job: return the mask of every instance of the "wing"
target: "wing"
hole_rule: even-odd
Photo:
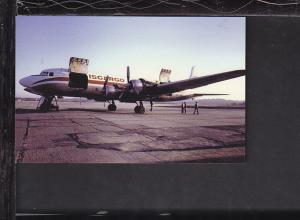
[[[151,99],[152,101],[161,102],[175,101],[179,101],[188,99],[202,96],[206,96],[223,95],[229,95],[227,94],[217,94],[197,93],[193,93],[195,94],[181,95],[160,95],[153,98],[154,97],[146,99],[145,99],[146,101]]]
[[[173,82],[166,83],[162,84],[157,84],[147,88],[149,95],[156,95],[172,93],[195,88],[200,87],[219,82],[243,76],[245,75],[245,70],[234,70],[236,71],[231,71],[205,76],[192,78],[190,79]]]
[[[229,95],[227,94],[221,94],[211,93],[213,94],[209,93],[196,93],[192,94],[194,96],[192,97],[204,96],[208,96],[221,95]]]

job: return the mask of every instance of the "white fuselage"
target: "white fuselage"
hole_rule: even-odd
[[[105,81],[107,76],[104,74],[99,74],[91,72],[87,73],[88,81],[88,85],[86,89],[72,88],[69,87],[69,69],[61,68],[55,68],[53,69],[48,69],[44,70],[38,75],[32,75],[21,79],[20,84],[25,87],[25,90],[32,93],[44,96],[49,95],[65,96],[78,97],[84,97],[92,99],[96,99],[100,100],[105,98],[103,87]],[[120,77],[116,77],[109,75],[109,78],[107,82],[108,89],[114,85],[123,86],[126,84],[125,79]]]

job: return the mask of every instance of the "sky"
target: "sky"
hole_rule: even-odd
[[[89,59],[89,70],[104,75],[121,76],[126,78],[126,67],[130,65],[131,79],[143,78],[152,81],[157,81],[161,68],[173,70],[170,77],[171,81],[181,80],[189,77],[192,66],[195,66],[194,75],[201,76],[238,69],[245,69],[245,18],[237,17],[140,17],[56,16],[17,16],[16,21],[16,97],[38,97],[23,90],[24,88],[17,82],[23,77],[40,73],[43,69],[52,68],[68,67],[69,58],[73,56]],[[245,76],[230,80],[187,91],[193,93],[223,93],[231,95],[217,97],[231,100],[245,100]]]

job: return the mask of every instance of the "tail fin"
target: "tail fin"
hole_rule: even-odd
[[[159,78],[159,82],[161,83],[165,83],[170,82],[170,78],[171,70],[165,69],[161,69],[160,75]]]

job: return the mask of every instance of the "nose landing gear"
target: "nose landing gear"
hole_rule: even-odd
[[[37,111],[44,112],[44,113],[50,111],[50,110],[54,110],[58,111],[59,110],[59,106],[58,106],[56,97],[54,96],[47,96],[45,97],[41,96],[41,98],[39,100],[38,104],[36,108]],[[55,103],[53,103],[53,101],[54,99]]]
[[[145,113],[145,109],[143,105],[142,101],[140,101],[140,105],[137,105],[134,109],[135,113],[140,114],[144,114]]]

